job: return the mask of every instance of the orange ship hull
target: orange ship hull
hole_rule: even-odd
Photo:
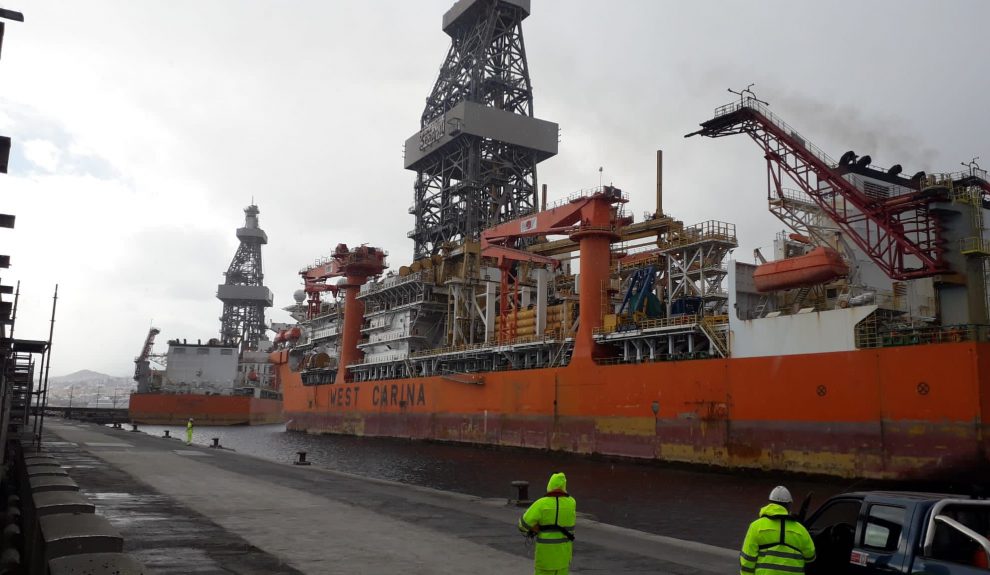
[[[990,409],[990,343],[961,342],[789,356],[602,365],[576,361],[564,368],[490,372],[452,377],[429,377],[303,387],[299,374],[289,371],[285,350],[273,354],[282,384],[288,429],[308,432],[415,438],[590,453],[718,466],[890,479],[936,478],[987,468]]]
[[[282,422],[282,401],[274,399],[262,399],[244,396],[221,396],[217,395],[137,393],[130,395],[129,416],[133,423],[155,425],[184,425],[189,418],[193,418],[197,425],[215,426],[240,425],[258,425]]]

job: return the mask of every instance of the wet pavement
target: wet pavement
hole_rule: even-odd
[[[566,472],[571,492],[578,500],[580,510],[604,522],[643,531],[731,548],[739,546],[747,528],[774,485],[787,484],[796,498],[814,492],[812,506],[841,491],[869,488],[871,483],[846,480],[808,480],[776,474],[756,474],[671,466],[652,462],[618,461],[531,450],[495,448],[394,439],[304,434],[284,431],[284,424],[246,427],[195,427],[193,443],[210,444],[215,436],[227,448],[275,461],[289,462],[295,459],[297,451],[306,451],[308,460],[318,467],[487,498],[508,497],[512,480],[528,480],[533,494],[539,494],[551,472]],[[168,428],[173,437],[185,437],[185,428],[141,425],[140,431],[158,437]]]
[[[80,487],[80,492],[96,505],[98,513],[107,517],[124,538],[126,552],[159,575],[227,575],[234,573],[249,575],[294,575],[300,573],[275,557],[261,551],[192,510],[157,492],[93,455],[87,448],[108,451],[128,449],[131,444],[126,437],[112,441],[95,441],[79,443],[60,441],[53,437],[44,443],[44,449],[55,457]]]
[[[230,451],[185,446],[179,441],[85,424],[55,422],[46,427],[61,439],[45,446],[68,465],[70,474],[125,536],[125,550],[165,573],[362,573],[381,572],[426,573],[523,573],[531,571],[530,551],[513,527],[521,509],[506,506],[504,498],[488,499],[323,469],[288,465]],[[648,573],[694,574],[732,572],[737,560],[737,551],[601,524],[583,515],[579,520],[573,572]],[[448,451],[426,475],[459,469],[474,470],[491,454],[525,458],[526,453],[481,452],[479,462],[469,464]],[[406,451],[444,449],[448,446],[404,442]],[[274,433],[275,440],[327,439]],[[365,440],[354,457],[374,455]],[[496,486],[497,482],[482,479],[483,469],[478,469],[477,484]],[[222,443],[235,444],[229,432]],[[182,568],[170,564],[172,560],[182,561]]]

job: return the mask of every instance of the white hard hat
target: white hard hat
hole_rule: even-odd
[[[785,486],[776,486],[771,492],[769,498],[770,502],[785,504],[790,504],[793,500],[790,492]]]

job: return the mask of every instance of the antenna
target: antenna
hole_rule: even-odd
[[[971,176],[975,175],[977,171],[981,169],[977,161],[980,157],[978,156],[973,158],[970,162],[961,162],[961,165],[969,168]]]
[[[603,175],[602,177],[603,171],[603,167],[600,166],[598,170],[599,172],[599,186],[601,189],[602,185],[602,181]]]
[[[756,97],[755,93],[750,89],[756,84],[751,82],[745,89],[738,91],[728,88],[728,92],[735,94],[740,96],[740,104],[745,106],[745,101],[749,99],[753,100],[764,105],[769,106],[769,103]]]

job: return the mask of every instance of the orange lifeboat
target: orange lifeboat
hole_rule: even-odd
[[[759,265],[753,275],[756,289],[761,292],[765,292],[809,286],[828,282],[848,274],[848,268],[837,251],[827,247],[819,247],[804,255]]]

